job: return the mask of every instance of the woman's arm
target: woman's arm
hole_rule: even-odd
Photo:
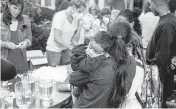
[[[88,83],[89,79],[89,75],[85,73],[83,73],[79,71],[76,71],[71,74],[70,75],[69,83],[74,86],[79,87],[80,87]]]
[[[60,13],[56,13],[53,18],[52,25],[53,30],[54,28],[54,40],[61,45],[69,49],[70,49],[74,48],[68,43],[63,40],[64,35],[62,38],[62,32],[64,28],[63,28],[65,24],[65,20],[68,18],[64,17],[66,16],[62,14],[64,13],[58,12]],[[70,37],[72,37],[71,35]]]
[[[26,44],[27,42],[27,47],[30,47],[32,44],[32,35],[31,26],[31,22],[28,16],[25,15],[24,17],[24,21],[27,26],[27,38],[25,40]]]
[[[62,30],[56,29],[54,29],[54,38],[56,42],[67,48],[71,50],[71,49],[74,47],[70,45],[64,41],[61,35],[62,34]]]
[[[32,44],[32,37],[31,24],[29,17],[26,16],[27,24],[27,29],[28,27],[27,32],[27,39],[26,39],[28,43],[28,47],[30,47]]]
[[[83,46],[78,46],[76,47],[72,50],[72,55],[71,59],[72,69],[74,65],[74,69],[76,70],[80,70],[86,72],[90,72],[94,70],[98,67],[100,63],[106,59],[106,57],[107,56],[103,55],[96,57],[92,58],[88,56],[87,55],[85,51],[85,47]]]
[[[136,73],[134,79],[133,79],[131,87],[127,96],[129,97],[127,98],[133,98],[133,97],[137,91],[142,85],[144,77],[144,69],[142,67],[136,66]]]
[[[94,35],[97,33],[98,33],[100,24],[100,20],[95,20],[95,22],[92,27]]]
[[[78,46],[78,42],[80,38],[80,34],[82,29],[77,29],[76,34],[72,37],[71,42],[74,46]]]
[[[18,47],[18,45],[13,44],[15,43],[9,42],[5,42],[1,40],[0,39],[0,44],[2,48],[13,49],[19,48]]]
[[[80,39],[81,35],[80,33],[82,32],[83,28],[83,26],[84,24],[82,19],[78,19],[80,20],[77,20],[78,24],[77,31],[76,29],[76,34],[74,34],[73,38],[72,36],[71,42],[74,44],[72,45],[78,46],[79,43],[78,43]]]
[[[106,59],[106,56],[104,55],[102,55],[94,58],[88,57],[88,56],[81,60],[79,64],[79,68],[81,71],[90,72],[91,72],[97,68],[100,64],[100,63]]]
[[[24,36],[21,37],[25,37],[25,40],[19,43],[21,49],[25,48],[25,49],[31,46],[32,44],[32,37],[31,24],[29,17],[25,15],[23,15],[24,23],[27,27],[27,31],[26,32],[27,36],[26,37]]]

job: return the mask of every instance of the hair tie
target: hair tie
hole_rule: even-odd
[[[122,36],[118,36],[118,40],[119,39],[121,38],[122,40]]]

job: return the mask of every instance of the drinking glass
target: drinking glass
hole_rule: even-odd
[[[42,100],[51,100],[51,99],[53,92],[53,80],[47,80],[39,79],[39,90],[40,96]]]
[[[24,84],[26,82],[31,85],[31,90],[33,98],[34,97],[38,89],[38,85],[37,82],[34,77],[33,77],[31,72],[29,72],[25,74],[24,73],[21,79]]]
[[[14,98],[10,97],[10,91],[8,81],[4,81],[6,82],[2,82],[0,89],[0,93],[2,94],[0,94],[3,99],[4,99],[4,103],[5,103],[7,109],[12,109],[13,107],[13,99]]]
[[[20,81],[17,81],[15,85],[15,89],[16,101],[17,106],[21,109],[27,109],[30,105],[32,102],[32,96],[31,90],[30,86],[31,88],[30,83],[29,85],[26,81],[25,83]]]

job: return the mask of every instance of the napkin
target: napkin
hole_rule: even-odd
[[[46,67],[42,67],[36,70],[32,73],[32,75],[36,80],[39,79],[49,80],[51,79],[57,82],[61,82],[61,83],[65,81],[68,77],[69,76],[67,72],[68,72],[67,67],[67,66],[50,67],[48,66],[49,67],[44,66]]]

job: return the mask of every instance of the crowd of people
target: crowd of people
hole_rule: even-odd
[[[175,0],[146,0],[146,2],[143,10],[135,7],[133,10],[127,9],[121,11],[117,10],[112,10],[106,7],[100,10],[97,5],[91,5],[86,12],[86,4],[84,0],[71,0],[70,2],[64,1],[58,11],[53,16],[51,25],[50,34],[46,44],[46,55],[48,62],[48,66],[55,67],[57,66],[71,64],[73,71],[70,75],[69,82],[72,87],[73,101],[72,107],[77,108],[140,108],[144,107],[140,97],[143,90],[141,89],[148,67],[149,66],[151,71],[156,71],[159,75],[159,81],[163,86],[163,92],[162,107],[167,107],[166,102],[175,98],[173,98],[174,73],[175,75],[176,73],[176,7],[172,7],[174,3],[176,4]],[[29,70],[26,55],[26,51],[28,47],[32,46],[32,39],[31,22],[28,16],[22,14],[23,12],[24,4],[23,0],[9,0],[4,13],[0,16],[1,20],[1,67],[6,68],[1,71],[2,74],[1,79],[5,81],[14,77],[16,73],[21,74]]]

